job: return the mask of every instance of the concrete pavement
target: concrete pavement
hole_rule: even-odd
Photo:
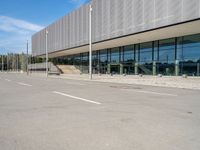
[[[163,77],[148,75],[141,76],[139,75],[125,75],[127,76],[121,75],[116,75],[110,76],[112,75],[108,75],[102,74],[104,75],[93,74],[93,80],[95,81],[111,83],[131,84],[140,85],[145,85],[163,87],[168,87],[186,89],[195,89],[200,90],[200,77],[191,77],[184,78],[181,76],[161,76]],[[59,76],[52,76],[50,77],[57,78],[71,79],[78,80],[89,80],[88,74],[62,74]],[[37,73],[32,73],[35,74]]]
[[[140,150],[167,150],[171,149],[176,150],[200,150],[200,90],[190,90],[171,88],[167,88],[139,85],[135,85],[82,81],[78,81],[66,79],[58,79],[35,76],[27,76],[23,74],[14,74],[0,73],[0,146],[2,150],[56,150],[120,150],[131,150],[135,149]]]

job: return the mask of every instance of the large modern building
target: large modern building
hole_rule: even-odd
[[[32,36],[32,55],[41,57],[45,55],[46,30],[48,30],[47,47],[50,58],[53,58],[53,63],[60,64],[73,65],[80,69],[83,73],[88,73],[89,55],[89,5],[92,5],[92,48],[93,52],[92,56],[93,62],[93,73],[139,74],[152,75],[162,74],[165,75],[180,75],[185,74],[193,76],[200,76],[200,0],[92,0],[90,3],[86,4],[55,22],[41,31]]]

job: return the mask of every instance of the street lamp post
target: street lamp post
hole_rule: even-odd
[[[4,59],[3,61],[4,57],[2,54],[2,73],[4,70]]]
[[[31,74],[32,74],[33,64],[32,56],[33,57],[31,52],[30,61],[31,66],[30,73]]]
[[[6,64],[7,70],[7,74],[8,72],[8,65],[9,67],[8,62],[9,62],[8,59],[8,52],[7,54],[7,66]]]
[[[48,30],[46,30],[46,75],[48,78],[48,42],[47,44],[48,40]]]
[[[90,3],[89,17],[89,77],[91,81],[92,79],[92,6]]]
[[[19,63],[18,58],[18,53],[16,56],[16,69],[18,74],[19,70],[19,66],[18,68]]]
[[[27,71],[27,75],[29,75],[29,71],[28,67],[29,63],[29,58],[28,53],[29,55],[28,51],[29,47],[28,43],[29,44],[27,39],[27,62],[26,60],[27,64],[27,68],[26,66]]]
[[[14,72],[14,54],[12,52],[12,63],[11,61],[12,72]]]

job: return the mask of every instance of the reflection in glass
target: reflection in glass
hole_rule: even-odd
[[[124,63],[133,63],[134,61],[134,45],[128,45],[130,46],[125,46],[124,49],[124,57],[123,60],[124,58]]]
[[[111,63],[119,63],[120,59],[119,47],[117,48],[115,48],[111,49]]]
[[[85,73],[89,73],[89,53],[87,52],[88,53],[83,53],[82,56],[82,72]]]
[[[153,53],[152,48],[152,42],[147,42],[149,43],[144,43],[140,44],[140,61],[141,63],[150,62],[152,61],[152,51]]]
[[[140,51],[139,57],[140,55],[139,64],[139,69],[138,67],[139,74],[152,75],[152,59],[153,53],[152,42],[147,42],[149,43],[144,43],[140,44],[140,49],[139,53]]]
[[[186,74],[192,76],[199,76],[200,74],[200,70],[199,66],[200,62],[200,34],[196,34],[198,35],[192,35],[178,38],[177,53],[177,60],[179,60],[180,64],[180,74]]]
[[[159,74],[168,75],[175,75],[175,38],[171,38],[171,39],[160,40],[159,43],[159,61],[157,65],[158,65],[158,72]]]
[[[99,54],[98,56],[99,52],[98,54],[99,51],[93,51],[92,54],[92,70],[94,74],[97,74],[99,71]]]
[[[124,47],[123,56],[123,60],[122,58],[123,62],[123,73],[128,74],[134,74],[134,62],[135,60],[134,55],[135,57],[134,50],[134,45],[128,45],[130,46],[126,46]]]
[[[200,34],[195,35],[191,35],[182,37],[160,40],[156,41],[130,45],[109,49],[94,51],[92,56],[93,62],[92,64],[93,68],[93,73],[107,73],[109,65],[109,71],[115,70],[115,72],[130,74],[139,73],[147,75],[158,74],[168,75],[172,75],[179,74],[179,75],[186,74],[192,76],[200,76]],[[52,61],[56,64],[70,65],[81,66],[83,73],[88,73],[89,60],[88,57],[89,53],[83,53],[55,58]]]
[[[99,63],[100,67],[100,73],[105,74],[107,73],[108,57],[108,51],[106,50],[102,50],[98,53],[100,53],[99,60],[100,58],[100,65]]]

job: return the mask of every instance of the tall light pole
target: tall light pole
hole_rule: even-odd
[[[47,44],[48,40],[48,30],[46,30],[46,75],[48,78],[48,42]]]
[[[33,66],[33,61],[32,60],[33,54],[31,52],[30,61],[31,66],[30,73],[31,74],[32,74]]]
[[[2,73],[4,70],[4,59],[3,61],[4,57],[2,54]]]
[[[18,74],[19,70],[19,66],[18,68],[19,63],[18,59],[19,55],[17,53],[16,58],[16,69]]]
[[[89,12],[89,77],[91,81],[92,79],[92,6],[90,3]]]
[[[7,74],[8,72],[8,65],[9,67],[8,62],[9,62],[8,59],[8,52],[7,54],[7,66],[6,64],[7,68]]]
[[[14,72],[14,56],[13,58],[14,54],[12,52],[11,57],[11,71]]]
[[[27,75],[29,75],[29,71],[28,67],[29,63],[29,56],[28,55],[29,55],[28,51],[29,47],[28,43],[29,44],[27,39],[27,55],[26,61],[27,65],[26,70],[27,68]]]

